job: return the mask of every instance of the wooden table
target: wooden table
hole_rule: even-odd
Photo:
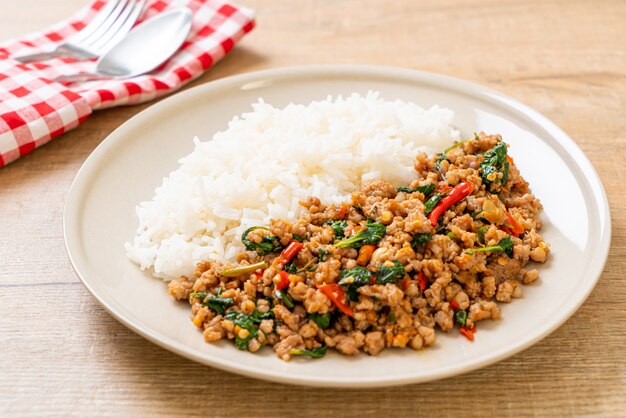
[[[326,63],[366,63],[412,68],[447,74],[491,86],[541,111],[568,132],[591,159],[602,178],[612,206],[613,243],[604,273],[589,299],[567,323],[543,341],[513,357],[482,370],[436,382],[405,387],[371,390],[328,390],[292,387],[252,380],[196,364],[149,343],[117,322],[91,297],[72,270],[64,249],[61,223],[63,204],[69,185],[86,157],[113,129],[150,104],[97,112],[77,129],[0,170],[0,416],[217,416],[238,417],[259,415],[317,417],[326,415],[372,417],[395,415],[462,417],[590,416],[607,417],[626,416],[626,226],[624,161],[626,150],[626,1],[484,1],[346,0],[342,1],[244,0],[258,12],[258,27],[227,57],[192,86],[235,74],[280,66]],[[0,0],[0,39],[7,39],[45,26],[70,14],[86,1]]]

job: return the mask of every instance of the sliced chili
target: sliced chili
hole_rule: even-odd
[[[342,220],[344,218],[347,213],[348,208],[346,204],[341,204],[339,212],[339,216]]]
[[[283,270],[279,272],[279,280],[275,287],[276,290],[281,290],[289,286],[290,281],[289,280],[289,275],[290,274]]]
[[[456,186],[444,197],[438,203],[428,216],[428,218],[433,226],[436,226],[439,218],[448,208],[462,200],[471,194],[474,190],[475,186],[470,182],[461,182]]]
[[[354,315],[354,311],[350,306],[345,303],[345,293],[343,289],[340,285],[336,284],[326,284],[318,287],[318,289],[328,297],[337,307],[340,310],[345,314],[351,317],[355,316]]]
[[[455,300],[451,300],[449,304],[452,309],[456,311],[460,309],[460,306],[459,306],[457,301]]]
[[[278,266],[282,268],[287,263],[303,248],[304,244],[295,240],[290,242],[290,243],[280,254],[274,261],[273,264],[274,266]]]
[[[356,260],[357,265],[362,266],[363,266],[367,265],[372,255],[376,248],[376,245],[372,244],[364,244],[359,250],[358,256]]]
[[[509,235],[516,235],[505,225],[500,225],[499,228],[501,230]]]
[[[513,235],[518,236],[524,233],[524,229],[513,217],[508,211],[505,211],[506,216],[508,225],[505,227],[511,231],[510,234]]]
[[[418,286],[421,291],[424,291],[426,288],[428,284],[428,280],[424,272],[422,271],[421,270],[418,274],[418,281],[417,279]]]
[[[507,153],[506,158],[506,159],[511,165],[515,165],[514,161]]]
[[[460,327],[460,333],[465,336],[468,340],[473,341],[474,341],[474,334],[476,330],[476,326],[475,325],[471,328],[469,328],[465,326]]]

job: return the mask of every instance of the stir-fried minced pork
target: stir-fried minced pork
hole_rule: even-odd
[[[477,321],[502,317],[498,302],[508,302],[522,295],[522,285],[537,281],[538,272],[528,262],[546,262],[550,249],[538,232],[543,227],[538,217],[541,205],[507,153],[507,147],[500,136],[481,134],[433,156],[419,153],[415,161],[416,178],[411,184],[397,189],[384,180],[367,181],[352,196],[351,204],[327,205],[313,196],[301,204],[307,211],[294,222],[283,219],[273,220],[269,226],[253,228],[241,237],[248,250],[238,255],[238,265],[209,262],[198,263],[194,278],[183,277],[169,283],[169,293],[175,298],[188,300],[192,307],[192,322],[203,331],[207,343],[225,338],[234,340],[237,348],[254,352],[266,345],[272,345],[279,358],[286,361],[295,355],[322,357],[330,346],[342,354],[353,355],[361,352],[376,356],[387,347],[409,347],[417,351],[435,343],[435,328],[448,332],[457,327],[462,334],[473,341]]]

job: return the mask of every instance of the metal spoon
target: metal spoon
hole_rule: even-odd
[[[192,12],[187,8],[176,8],[159,14],[137,26],[119,43],[97,61],[94,73],[88,73],[69,75],[58,77],[55,81],[63,82],[86,81],[95,79],[114,78],[129,78],[146,73],[158,67],[176,52],[185,40],[190,31],[192,24]]]

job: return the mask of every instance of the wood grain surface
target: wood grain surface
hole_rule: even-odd
[[[95,112],[82,126],[0,170],[0,416],[205,416],[236,417],[259,416],[343,417],[420,416],[435,417],[626,416],[626,175],[626,2],[620,1],[357,0],[243,0],[258,12],[258,27],[222,61],[191,86],[243,72],[284,66],[326,63],[382,64],[444,73],[493,87],[541,111],[571,135],[592,161],[604,182],[612,209],[613,243],[605,270],[590,298],[570,320],[540,343],[511,358],[475,372],[427,384],[372,390],[330,390],[293,387],[253,380],[193,363],[147,342],[110,317],[81,284],[70,265],[64,249],[61,220],[64,200],[72,179],[87,156],[113,129],[150,104]],[[0,0],[0,41],[52,24],[82,6],[85,0],[50,1],[46,0]]]

